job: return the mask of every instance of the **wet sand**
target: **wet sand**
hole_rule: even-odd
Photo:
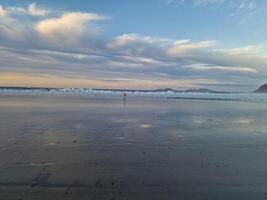
[[[225,101],[209,101],[166,99],[127,99],[125,103],[122,99],[93,99],[73,97],[46,97],[0,96],[0,200],[41,200],[45,199],[62,200],[82,200],[86,199],[109,200],[144,200],[171,199],[196,200],[200,199],[207,200],[228,199],[239,200],[267,200],[267,103],[257,103]]]

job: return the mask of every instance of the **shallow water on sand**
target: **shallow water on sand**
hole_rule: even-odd
[[[247,200],[267,199],[267,104],[261,103],[218,101],[209,101],[166,99],[130,99],[124,100],[95,99],[72,97],[46,97],[0,96],[0,200],[37,200],[42,199],[65,200],[89,199],[106,200],[127,199],[131,200],[166,199],[214,200],[219,199]]]

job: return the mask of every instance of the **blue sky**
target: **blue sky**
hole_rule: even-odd
[[[263,0],[119,0],[86,0],[42,1],[2,0],[0,4],[0,85],[16,86],[92,87],[115,88],[159,88],[170,87],[178,89],[207,87],[212,89],[232,91],[249,91],[255,89],[258,85],[267,82],[266,70],[267,56],[266,46],[267,40],[267,2]]]

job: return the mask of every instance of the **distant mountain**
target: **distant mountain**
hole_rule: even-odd
[[[261,86],[254,92],[258,92],[267,93],[267,84],[265,84]]]

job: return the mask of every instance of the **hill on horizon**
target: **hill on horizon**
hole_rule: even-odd
[[[267,83],[262,85],[254,92],[258,92],[267,93]]]

